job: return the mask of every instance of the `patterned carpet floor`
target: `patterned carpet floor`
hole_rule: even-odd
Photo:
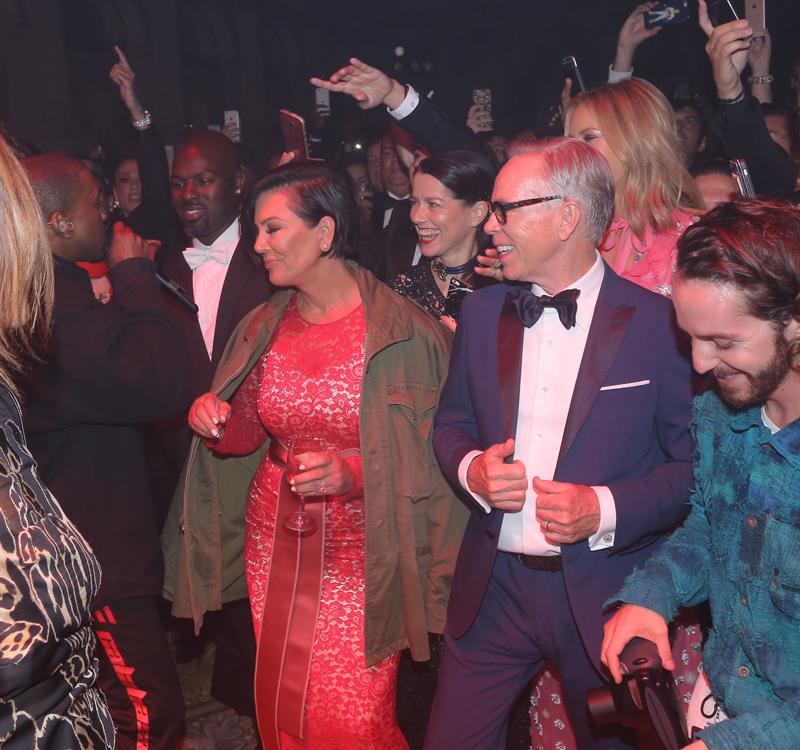
[[[214,645],[209,643],[201,655],[193,660],[177,665],[186,704],[186,735],[179,750],[256,750],[259,746],[254,722],[250,717],[242,716],[210,696],[211,677],[214,659]]]

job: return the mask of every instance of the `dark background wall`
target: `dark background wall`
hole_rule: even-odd
[[[124,48],[137,74],[137,85],[143,103],[153,112],[168,144],[178,142],[188,122],[200,127],[221,122],[223,109],[239,109],[244,137],[262,157],[281,146],[274,114],[280,106],[309,114],[314,91],[306,81],[311,74],[329,74],[354,54],[433,94],[441,107],[462,121],[474,87],[492,87],[497,126],[512,131],[531,124],[542,102],[557,98],[561,83],[558,61],[566,54],[576,54],[589,84],[603,82],[613,56],[618,28],[635,3],[630,0],[329,0],[0,0],[0,115],[13,134],[42,148],[87,152],[98,143],[111,143],[129,130],[116,88],[108,79],[115,42]],[[666,30],[641,48],[635,71],[668,91],[684,81],[701,91],[712,93],[702,33],[693,22]],[[781,89],[790,57],[800,48],[800,1],[767,0],[768,23],[774,35],[774,67]],[[348,99],[332,96],[335,126],[344,131],[356,108]],[[370,113],[365,122],[380,123],[382,113]],[[399,45],[406,49],[402,59],[394,55]]]

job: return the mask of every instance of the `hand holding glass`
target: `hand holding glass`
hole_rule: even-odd
[[[325,441],[316,436],[303,435],[293,438],[288,445],[287,468],[288,477],[290,480],[305,470],[299,459],[301,455],[326,451]],[[298,494],[298,510],[289,514],[284,518],[283,525],[284,529],[299,536],[306,536],[312,534],[316,529],[316,523],[311,515],[304,510],[306,496]],[[324,479],[321,484],[324,488]]]

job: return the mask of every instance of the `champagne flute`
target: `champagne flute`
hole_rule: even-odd
[[[288,443],[287,471],[291,477],[301,472],[298,456],[311,452],[321,452],[326,450],[325,442],[320,438],[314,435],[299,435],[290,439]],[[312,516],[304,509],[306,497],[298,494],[298,510],[287,515],[283,521],[284,529],[299,536],[308,536],[316,531],[317,525]]]

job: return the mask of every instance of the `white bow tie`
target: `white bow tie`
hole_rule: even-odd
[[[194,271],[208,261],[212,260],[223,265],[229,265],[233,252],[232,250],[224,247],[209,247],[197,248],[191,247],[183,251],[183,255],[190,268]]]

